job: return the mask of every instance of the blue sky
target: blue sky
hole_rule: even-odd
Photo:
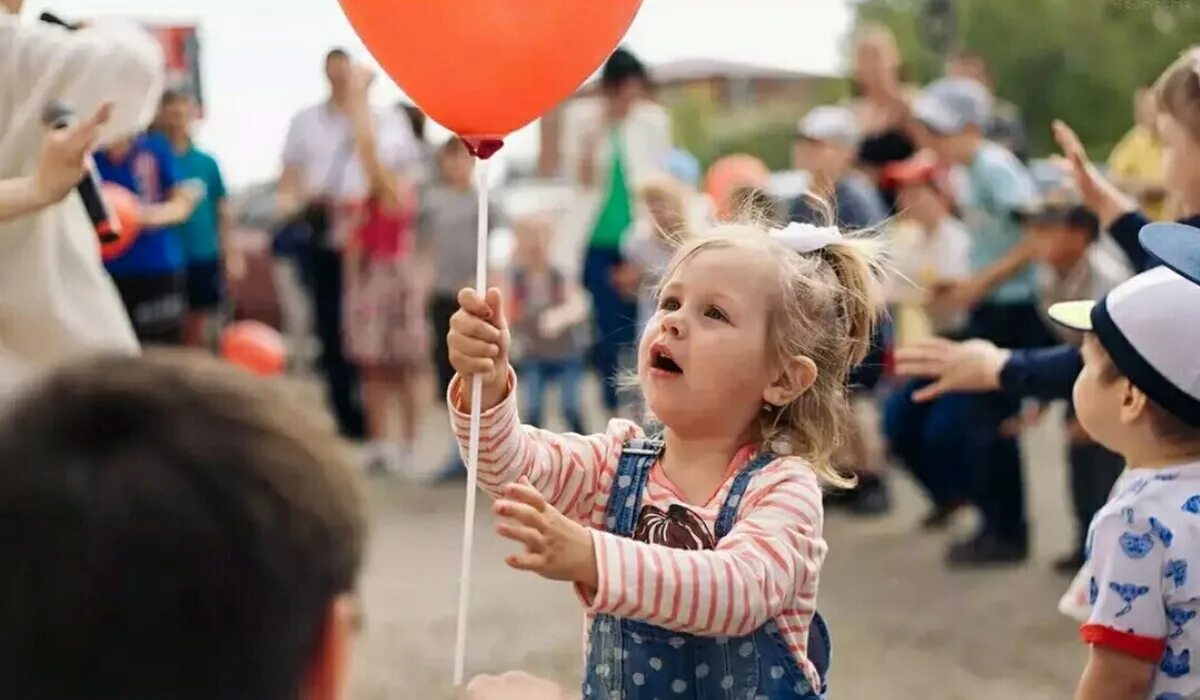
[[[200,132],[200,141],[220,157],[230,182],[236,186],[272,177],[278,171],[278,156],[291,113],[322,98],[324,90],[320,59],[329,47],[340,44],[365,61],[371,59],[344,17],[336,0],[50,0],[27,0],[26,14],[32,17],[45,8],[67,17],[123,16],[146,20],[196,23],[201,30],[207,119]],[[851,16],[845,0],[646,0],[624,43],[650,62],[699,57],[739,60],[814,72],[838,71]],[[533,153],[537,131],[528,129],[510,140],[509,153],[522,155]],[[385,79],[375,92],[379,103],[389,103],[402,95],[398,88]]]

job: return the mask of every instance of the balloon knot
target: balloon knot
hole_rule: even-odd
[[[504,144],[503,139],[493,138],[461,137],[471,155],[482,160],[487,160],[502,148]]]

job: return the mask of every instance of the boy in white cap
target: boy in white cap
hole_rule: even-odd
[[[792,204],[789,219],[795,222],[823,225],[834,224],[849,230],[866,229],[879,225],[887,215],[886,205],[871,182],[853,172],[853,167],[861,138],[856,115],[847,108],[835,106],[819,106],[810,111],[799,123],[793,144],[793,161],[796,168],[810,173],[809,194],[797,197]],[[833,221],[828,221],[823,206],[832,207]]]
[[[1083,640],[1091,645],[1090,658],[1076,697],[1085,700],[1100,698],[1146,698],[1172,700],[1200,696],[1200,669],[1192,673],[1191,650],[1200,650],[1200,573],[1194,570],[1200,551],[1200,364],[1196,358],[1200,340],[1200,286],[1166,267],[1157,267],[1122,284],[1098,302],[1084,301],[1055,304],[1048,313],[1056,322],[1085,334],[1082,350],[1084,369],[1074,385],[1074,402],[1080,423],[1098,442],[1125,458],[1128,470],[1111,499],[1093,518],[1088,537],[1088,556],[1090,617],[1080,630]]]
[[[913,116],[926,129],[930,145],[944,164],[956,169],[955,198],[963,220],[971,233],[970,278],[934,287],[935,300],[942,306],[970,311],[966,337],[983,338],[1003,347],[1023,348],[1053,345],[1054,340],[1038,314],[1034,269],[1028,265],[1032,251],[1014,214],[1037,203],[1036,187],[1030,174],[1013,153],[983,137],[991,116],[992,98],[986,87],[968,78],[945,78],[928,86],[914,103]],[[983,526],[976,537],[952,546],[946,559],[953,567],[1020,563],[1027,555],[1028,538],[1020,454],[1016,439],[1002,431],[1001,426],[1018,412],[1019,402],[997,393],[974,396],[968,404],[972,443],[963,460],[976,458],[978,462],[961,464],[980,486],[973,498],[983,514]]]

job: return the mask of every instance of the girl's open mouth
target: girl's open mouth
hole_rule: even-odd
[[[651,349],[650,368],[672,374],[683,374],[682,368],[678,365],[664,346],[656,344]]]

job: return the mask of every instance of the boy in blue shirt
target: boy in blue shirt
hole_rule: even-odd
[[[139,340],[144,344],[177,344],[181,342],[186,301],[184,294],[184,260],[181,246],[172,227],[186,220],[191,214],[200,196],[195,188],[181,186],[174,157],[166,140],[156,134],[143,134],[121,140],[95,155],[97,168],[103,180],[120,185],[135,194],[142,204],[141,217],[142,228],[133,244],[122,255],[107,262],[106,267],[117,287]]]
[[[986,339],[1005,347],[1035,347],[1055,344],[1036,307],[1035,270],[1028,265],[1032,252],[1015,214],[1036,204],[1036,187],[1026,167],[1008,150],[983,138],[991,116],[992,97],[981,84],[966,78],[948,78],[931,83],[914,103],[914,117],[929,133],[931,145],[941,160],[958,168],[957,203],[970,232],[972,278],[934,288],[937,303],[971,310],[966,336]],[[959,566],[1021,562],[1027,555],[1028,538],[1018,440],[1002,431],[1000,426],[1017,412],[1018,402],[999,393],[975,396],[971,402],[972,448],[963,458],[974,456],[981,461],[968,467],[977,475],[979,488],[975,499],[983,514],[983,528],[977,537],[954,546],[948,554],[948,563]]]
[[[163,96],[159,124],[173,151],[178,176],[184,180],[203,184],[203,196],[190,217],[176,228],[186,264],[186,288],[188,311],[184,334],[184,343],[194,346],[203,346],[225,296],[224,283],[228,281],[236,282],[244,276],[245,259],[230,238],[233,230],[233,214],[219,165],[212,155],[196,147],[192,139],[192,128],[197,112],[197,104],[192,96],[181,91],[169,90]]]

